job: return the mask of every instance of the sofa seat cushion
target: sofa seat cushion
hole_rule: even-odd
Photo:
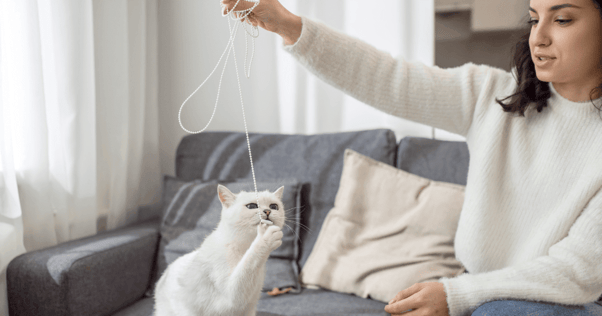
[[[300,182],[309,183],[309,200],[303,202],[301,224],[308,229],[301,229],[301,244],[299,264],[301,268],[312,250],[324,218],[333,205],[343,166],[343,155],[346,148],[352,149],[362,154],[390,165],[394,165],[396,142],[394,133],[387,129],[378,129],[353,132],[309,135],[263,134],[249,134],[255,173],[257,181],[276,178],[297,178]],[[185,136],[178,146],[176,158],[176,177],[185,180],[194,180],[252,178],[245,132],[205,132]]]
[[[303,288],[302,292],[298,294],[287,294],[272,297],[263,292],[257,307],[258,315],[262,315],[261,312],[285,316],[298,316],[302,315],[323,316],[351,315],[358,316],[387,316],[391,315],[383,310],[386,304],[375,300],[362,298],[351,294],[346,294],[334,292],[322,289],[313,289]]]
[[[263,292],[257,308],[257,316],[291,316],[296,315],[313,316],[335,316],[339,315],[368,316],[390,316],[384,310],[385,304],[374,300],[361,298],[354,295],[338,293],[321,289],[311,289],[303,288],[300,294],[287,294],[272,297]],[[154,302],[152,298],[144,298],[116,313],[112,316],[152,316],[154,306]]]
[[[448,182],[462,185],[466,185],[469,161],[469,150],[466,142],[460,141],[446,141],[417,137],[412,137],[408,136],[400,140],[397,153],[396,167],[410,173],[436,181]]]
[[[154,302],[153,298],[144,298],[140,300],[112,315],[113,316],[152,316],[154,311]]]

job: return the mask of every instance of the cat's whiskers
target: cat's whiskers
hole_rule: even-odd
[[[286,216],[284,221],[284,225],[290,229],[293,233],[295,236],[296,240],[300,240],[300,233],[295,230],[292,226],[287,224],[287,222],[293,225],[298,225],[298,227],[307,231],[311,233],[313,231],[310,229],[305,225],[300,222],[300,218],[298,221],[296,218],[290,218]],[[285,213],[288,212],[295,210],[298,207],[295,207],[285,210]]]
[[[306,231],[310,233],[314,233],[313,232],[310,228],[303,224],[298,221],[293,220],[289,220],[289,222],[299,225],[300,228],[305,230]]]
[[[300,218],[298,221],[294,219],[289,219],[288,215],[286,218],[286,221],[289,221],[293,223],[297,224],[302,228],[309,232],[312,232],[312,230],[307,226],[301,223]],[[287,212],[293,211],[298,208],[302,209],[299,214],[300,215],[306,210],[302,208],[304,207],[302,206],[298,207],[294,207],[286,210],[284,211]]]

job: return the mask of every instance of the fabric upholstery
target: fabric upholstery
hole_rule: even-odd
[[[302,225],[310,228],[301,230],[301,244],[299,265],[302,267],[312,249],[325,216],[332,207],[343,165],[342,157],[345,149],[349,148],[382,162],[393,165],[395,160],[396,142],[394,133],[389,129],[365,130],[364,131],[309,135],[264,134],[249,134],[256,177],[258,181],[276,178],[295,178],[302,182],[310,183],[307,187],[309,199],[303,202],[302,217]],[[245,133],[235,132],[205,132],[184,137],[178,146],[176,158],[176,177],[185,180],[193,180],[252,178]]]
[[[133,304],[127,307],[112,315],[113,316],[153,316],[154,308],[154,298],[144,298],[139,300]]]
[[[354,295],[334,292],[321,289],[310,289],[304,288],[300,294],[292,295],[284,295],[271,297],[263,293],[257,307],[257,312],[269,312],[277,315],[290,316],[312,315],[313,316],[345,316],[349,315],[358,316],[387,316],[391,315],[383,310],[386,304],[375,300],[365,299]]]
[[[400,140],[397,151],[396,167],[410,173],[432,180],[466,185],[466,181],[468,172],[469,156],[469,151],[466,142],[454,141],[445,141],[433,139],[417,137],[406,137]]]
[[[183,181],[170,176],[164,176],[163,195],[164,209],[162,222],[160,230],[161,234],[160,247],[157,255],[158,271],[153,281],[156,282],[170,263],[174,262],[177,258],[198,248],[206,237],[216,228],[220,220],[222,207],[217,195],[217,183],[222,184],[235,194],[241,191],[254,192],[254,183],[244,179],[240,182],[208,181],[195,180],[191,181]],[[301,185],[296,179],[279,179],[274,181],[257,183],[258,191],[268,190],[272,192],[276,191],[280,186],[284,186],[282,201],[288,216],[288,226],[284,226],[283,231],[282,245],[272,252],[266,264],[266,273],[264,285],[264,291],[272,290],[274,287],[281,288],[293,287],[296,291],[300,290],[297,261],[299,252],[298,240],[299,204],[301,200]]]
[[[161,214],[162,208],[162,201],[152,204],[139,206],[137,212],[137,222],[141,222],[153,220],[160,221]]]
[[[334,206],[325,219],[317,241],[308,260],[301,273],[301,282],[339,292],[350,293],[363,297],[388,302],[400,291],[416,283],[437,281],[441,277],[452,277],[464,271],[461,263],[455,259],[453,242],[464,199],[464,186],[445,182],[434,181],[412,174],[375,160],[348,149],[345,153],[344,167]]]
[[[26,253],[12,260],[7,269],[7,279],[9,310],[11,316],[30,315],[42,316],[47,315],[57,316],[64,315],[107,315],[133,303],[141,298],[148,287],[159,235],[157,223],[152,222],[103,233],[90,237],[63,243],[56,246],[37,251]]]

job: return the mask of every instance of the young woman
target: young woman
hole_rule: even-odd
[[[602,0],[530,0],[530,31],[516,46],[513,73],[485,65],[466,64],[455,68],[443,69],[396,58],[357,39],[338,32],[317,21],[290,13],[276,0],[262,0],[250,15],[248,22],[281,35],[284,41],[283,48],[316,76],[361,101],[387,113],[465,136],[471,155],[464,203],[455,239],[456,256],[470,272],[453,278],[442,278],[436,282],[419,283],[401,291],[385,308],[386,313],[409,315],[602,315],[602,307],[593,303],[602,295],[602,43]],[[250,2],[240,1],[236,10],[250,8]],[[231,10],[237,0],[221,0]]]

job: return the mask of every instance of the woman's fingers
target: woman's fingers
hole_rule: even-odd
[[[245,18],[245,22],[253,26],[257,26],[257,21],[255,16],[251,13]]]
[[[222,15],[225,15],[231,12],[237,20],[246,16],[246,17],[242,22],[256,27],[260,27],[268,31],[280,34],[283,33],[289,34],[287,30],[290,26],[288,17],[290,17],[290,12],[283,7],[278,0],[261,0],[261,2],[254,0],[220,0],[222,7]],[[250,12],[245,10],[252,8],[254,9]]]
[[[234,11],[239,11],[248,9],[254,6],[255,3],[253,2],[242,0],[221,0],[221,4],[223,8],[222,13],[224,15],[228,13],[234,9]]]

